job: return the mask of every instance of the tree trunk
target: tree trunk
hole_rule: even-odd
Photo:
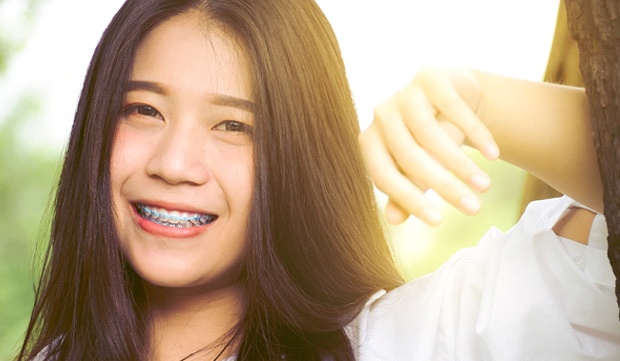
[[[604,193],[604,211],[607,221],[609,234],[608,241],[609,247],[608,254],[616,279],[616,296],[620,305],[620,153],[620,2],[613,0],[566,0],[569,31],[578,44],[580,53],[580,66],[589,102],[595,148],[597,153]]]

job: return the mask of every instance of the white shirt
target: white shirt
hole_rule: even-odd
[[[558,237],[551,229],[564,212],[574,203],[569,197],[531,203],[519,222],[505,234],[494,228],[487,232],[476,247],[460,251],[434,273],[408,283],[390,292],[381,291],[374,295],[357,318],[347,329],[358,360],[578,360],[620,360],[620,329],[619,312],[614,293],[614,277],[607,256],[606,226],[602,215],[596,217],[590,233],[589,246]]]

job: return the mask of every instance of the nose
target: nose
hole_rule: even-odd
[[[180,184],[184,184],[200,185],[206,183],[210,177],[206,154],[206,135],[198,129],[194,129],[190,127],[172,126],[165,130],[160,137],[147,164],[146,170],[149,176],[159,178],[172,185]]]

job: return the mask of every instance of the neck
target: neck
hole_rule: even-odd
[[[242,287],[238,283],[233,285],[213,290],[206,290],[198,288],[171,289],[148,285],[146,290],[149,300],[149,322],[151,355],[153,360],[180,360],[198,350],[204,349],[200,354],[201,359],[212,359],[216,357],[230,340],[234,329],[238,324],[245,309]],[[223,360],[234,353],[235,340],[217,360]]]

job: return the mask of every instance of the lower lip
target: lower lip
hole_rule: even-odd
[[[139,226],[147,232],[157,236],[172,238],[190,238],[196,236],[205,231],[212,223],[203,226],[183,227],[169,227],[152,222],[144,218],[138,214],[136,209],[132,206],[134,216]]]

